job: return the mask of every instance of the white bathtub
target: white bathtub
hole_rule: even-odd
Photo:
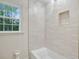
[[[46,48],[39,48],[41,49],[32,50],[31,53],[31,59],[67,59],[67,58],[57,53],[50,50]]]

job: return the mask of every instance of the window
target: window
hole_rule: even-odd
[[[0,3],[0,31],[20,31],[20,9],[17,7],[12,6]]]

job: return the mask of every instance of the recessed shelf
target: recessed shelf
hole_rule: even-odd
[[[69,24],[69,19],[70,18],[69,14],[70,16],[69,12],[70,14],[69,10],[65,10],[67,11],[60,12],[59,15],[59,24]]]

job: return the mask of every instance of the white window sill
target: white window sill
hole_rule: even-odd
[[[20,31],[0,31],[0,34],[24,34],[24,32]]]

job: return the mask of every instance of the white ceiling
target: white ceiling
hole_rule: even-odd
[[[57,1],[55,0],[36,0],[44,3],[49,3],[53,1]]]
[[[52,1],[50,0],[30,0],[36,2],[37,2],[37,1],[42,3],[46,3],[44,4],[49,3]]]
[[[45,3],[51,2],[50,1],[52,0],[38,0]]]
[[[39,2],[43,4],[44,5],[52,4],[55,3],[53,2],[57,0],[28,0],[30,1],[31,4],[31,2],[34,3]]]

